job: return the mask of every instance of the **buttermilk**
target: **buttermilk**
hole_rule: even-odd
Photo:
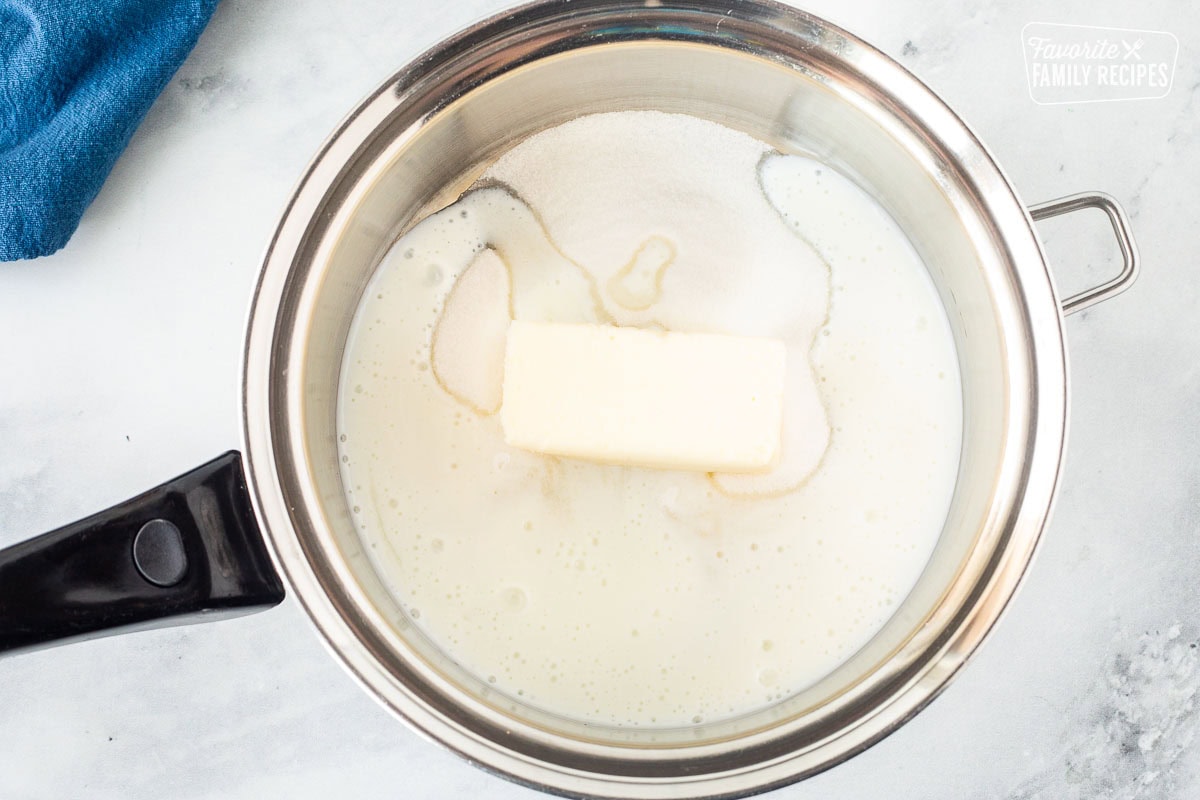
[[[892,218],[848,177],[802,154],[784,154],[745,134],[694,117],[653,112],[623,112],[582,117],[528,138],[500,157],[457,202],[413,225],[384,257],[360,302],[345,351],[337,408],[343,482],[362,539],[380,575],[418,628],[485,687],[551,712],[599,724],[651,727],[691,724],[749,712],[800,690],[829,673],[873,637],[914,586],[941,532],[957,473],[961,433],[961,391],[954,343],[942,306],[920,259]],[[512,319],[771,337],[785,343],[788,353],[781,460],[765,474],[712,474],[605,465],[532,453],[506,445],[501,425],[504,338]]]

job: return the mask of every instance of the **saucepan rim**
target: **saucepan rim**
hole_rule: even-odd
[[[816,16],[766,0],[647,0],[542,0],[498,14],[442,42],[391,77],[353,111],[323,145],[292,194],[264,258],[249,317],[243,361],[242,434],[252,498],[275,562],[333,653],[369,692],[421,733],[484,768],[545,791],[576,796],[617,797],[740,797],[793,782],[847,759],[892,732],[933,700],[989,633],[1021,581],[1048,518],[1057,487],[1067,427],[1067,374],[1060,305],[1033,223],[1011,185],[984,146],[936,94],[878,50]],[[1007,423],[1019,433],[1021,449],[997,480],[1002,483],[1007,516],[997,522],[991,544],[973,566],[980,578],[960,599],[957,614],[940,620],[927,637],[922,659],[893,674],[884,699],[813,746],[795,752],[772,740],[720,743],[713,752],[746,751],[740,768],[713,768],[700,747],[634,752],[616,745],[590,745],[582,750],[575,742],[493,714],[465,697],[452,698],[457,710],[448,714],[428,689],[398,677],[381,641],[366,634],[387,625],[356,592],[350,571],[316,565],[317,521],[306,507],[321,502],[305,484],[304,451],[290,426],[303,414],[303,396],[286,343],[304,301],[294,290],[301,272],[317,259],[310,230],[346,166],[379,125],[434,73],[486,51],[492,61],[476,65],[484,79],[520,62],[512,43],[570,20],[575,41],[590,32],[587,47],[603,46],[605,30],[643,14],[658,20],[673,13],[693,29],[712,32],[706,43],[785,60],[810,58],[814,52],[849,63],[876,87],[892,113],[909,115],[937,144],[969,185],[980,216],[986,219],[1016,282],[1012,308],[1004,310],[1013,373]],[[670,770],[655,774],[654,763],[672,763]],[[761,31],[756,41],[735,31]],[[602,767],[628,763],[629,772]]]

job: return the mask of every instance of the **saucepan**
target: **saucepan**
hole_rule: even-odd
[[[1137,256],[1125,215],[1113,199],[1095,191],[1027,207],[983,145],[935,93],[880,51],[819,18],[766,0],[548,0],[503,13],[446,40],[383,83],[331,135],[299,181],[267,250],[246,332],[242,381],[243,447],[118,507],[0,552],[0,648],[13,651],[71,639],[262,609],[280,602],[286,586],[303,605],[329,648],[370,693],[414,728],[473,763],[530,786],[568,795],[614,797],[741,796],[801,779],[858,753],[907,721],[938,694],[993,628],[1030,563],[1057,490],[1067,427],[1067,376],[1063,318],[1128,288],[1137,273]],[[489,687],[438,650],[386,589],[353,525],[337,464],[335,413],[341,357],[356,304],[387,248],[422,216],[451,202],[501,153],[532,133],[585,114],[626,108],[688,113],[750,134],[780,150],[816,156],[860,184],[895,219],[925,263],[953,330],[962,375],[963,442],[955,492],[939,541],[916,586],[870,643],[814,685],[753,714],[677,728],[612,728],[559,717]],[[1087,208],[1107,213],[1124,261],[1119,276],[1066,300],[1057,294],[1034,223],[1037,219]]]

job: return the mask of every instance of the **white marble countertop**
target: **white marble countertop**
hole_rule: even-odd
[[[1072,430],[1060,501],[1032,573],[992,639],[941,698],[900,731],[851,762],[774,795],[783,798],[1071,799],[1200,797],[1197,642],[1200,631],[1200,353],[1197,194],[1200,6],[1176,0],[1130,3],[1113,0],[813,0],[806,7],[852,30],[907,65],[947,99],[983,137],[1029,203],[1085,189],[1106,189],[1127,206],[1144,256],[1144,277],[1129,293],[1069,320]],[[147,117],[67,249],[52,258],[0,267],[0,547],[117,502],[238,445],[237,383],[245,314],[262,252],[290,189],[321,140],[364,94],[423,48],[502,5],[496,2],[225,0],[194,52]],[[115,637],[0,660],[0,799],[23,800],[90,798],[534,797],[534,793],[480,772],[418,737],[359,690],[323,648],[294,599],[277,609],[237,620]],[[1019,32],[1031,20],[1171,31],[1181,40],[1174,86],[1165,99],[1085,105],[1037,106],[1027,91]],[[1117,263],[1101,217],[1078,216],[1042,227],[1064,289],[1093,282]]]

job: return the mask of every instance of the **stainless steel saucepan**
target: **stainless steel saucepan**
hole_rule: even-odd
[[[15,650],[71,638],[264,607],[282,600],[285,583],[302,603],[331,650],[372,694],[416,729],[482,767],[529,785],[568,795],[665,798],[744,795],[798,780],[854,755],[889,733],[932,700],[987,635],[1020,583],[1048,518],[1060,471],[1067,424],[1067,379],[1062,317],[1123,291],[1137,275],[1137,254],[1123,212],[1109,196],[1089,192],[1028,208],[973,133],[936,95],[889,57],[817,17],[763,0],[548,0],[493,17],[436,46],[384,83],[327,140],[289,201],[265,258],[246,334],[243,385],[244,457],[228,455],[115,509],[0,553],[0,648]],[[815,685],[755,714],[682,728],[610,728],[555,716],[496,691],[446,658],[408,619],[372,567],[353,524],[337,467],[334,417],[341,357],[356,303],[385,250],[416,220],[456,198],[491,161],[522,138],[584,113],[648,108],[690,114],[742,130],[784,151],[811,154],[856,180],[895,218],[924,260],[952,323],[963,379],[964,440],[956,489],[942,535],[918,584],[883,629],[860,652]],[[1120,276],[1065,301],[1057,295],[1034,224],[1036,219],[1089,207],[1107,212],[1125,260]]]

